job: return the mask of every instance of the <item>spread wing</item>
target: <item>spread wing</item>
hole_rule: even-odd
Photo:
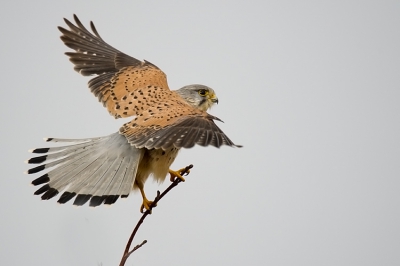
[[[132,121],[123,125],[119,132],[127,138],[129,143],[137,148],[160,149],[166,150],[174,147],[181,148],[190,148],[197,144],[203,146],[211,145],[217,147],[224,145],[242,147],[239,145],[235,145],[212,120],[219,120],[219,119],[206,113],[196,114],[187,112],[186,108],[182,108],[175,106],[172,113],[165,115],[161,111],[159,114],[147,118],[142,116],[136,118]]]
[[[98,75],[89,81],[89,86],[91,90],[115,118],[136,116],[131,122],[127,123],[120,129],[120,133],[126,137],[130,144],[138,148],[158,148],[167,149],[173,146],[189,148],[196,144],[205,146],[210,145],[218,147],[222,145],[236,146],[218,127],[213,120],[219,119],[191,106],[175,92],[168,88],[166,76],[158,67],[146,61],[140,61],[123,53],[109,45],[101,38],[92,22],[91,25],[92,33],[86,29],[74,14],[75,25],[66,19],[64,19],[70,30],[60,27],[58,28],[62,33],[61,39],[67,46],[76,51],[65,53],[70,57],[70,61],[75,65],[74,69],[83,75]]]
[[[70,57],[70,61],[75,65],[74,69],[84,76],[93,75],[98,76],[89,81],[89,87],[94,94],[99,100],[115,118],[126,117],[140,114],[130,107],[134,103],[142,103],[139,96],[147,95],[150,89],[149,86],[156,86],[161,91],[169,91],[166,75],[157,67],[149,62],[136,59],[121,52],[108,44],[101,38],[92,22],[91,25],[92,33],[85,28],[76,15],[74,15],[75,25],[68,20],[64,19],[70,29],[68,30],[62,27],[58,27],[62,34],[61,39],[65,45],[76,51],[65,53]]]

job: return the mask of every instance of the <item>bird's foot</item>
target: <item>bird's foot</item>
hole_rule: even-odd
[[[146,209],[146,211],[150,211],[151,214],[151,208],[158,206],[155,204],[153,204],[153,201],[149,201],[147,198],[143,198],[143,202],[140,208],[140,212],[142,213],[146,212],[143,210]]]
[[[169,170],[170,176],[170,181],[173,182],[175,181],[175,178],[179,178],[183,183],[185,180],[185,179],[182,175],[181,173],[183,172],[184,173],[187,175],[190,173],[190,170],[186,168],[181,168],[183,169],[180,169],[176,171],[171,170],[171,169]]]

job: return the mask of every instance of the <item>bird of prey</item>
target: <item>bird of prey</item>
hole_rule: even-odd
[[[139,189],[143,199],[140,211],[149,210],[152,202],[147,199],[144,190],[144,184],[150,175],[157,181],[163,181],[169,173],[172,179],[179,178],[184,181],[179,171],[174,171],[169,169],[181,148],[190,148],[197,144],[203,146],[211,145],[217,147],[222,145],[242,147],[233,143],[213,121],[220,119],[205,112],[214,104],[219,102],[213,89],[203,85],[189,85],[177,90],[169,90],[166,76],[157,66],[145,60],[141,61],[125,54],[106,43],[100,36],[92,21],[90,24],[92,32],[86,29],[75,14],[74,17],[75,24],[64,18],[69,29],[58,27],[62,34],[61,39],[65,45],[75,51],[66,53],[77,72],[85,76],[96,75],[87,83],[91,91],[114,118],[133,117],[131,121],[123,125],[117,132],[107,136],[83,139],[45,138],[46,142],[68,143],[64,146],[34,149],[30,152],[44,155],[28,159],[27,164],[42,164],[28,170],[28,175],[52,168],[48,172],[32,181],[35,186],[44,184],[34,194],[45,200],[53,198],[60,192],[64,191],[58,200],[59,203],[65,203],[76,196],[73,204],[81,206],[90,200],[90,206],[115,203],[119,197],[123,198],[128,196],[132,190]]]

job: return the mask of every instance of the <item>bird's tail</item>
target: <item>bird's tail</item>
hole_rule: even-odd
[[[127,142],[126,138],[118,133],[115,133],[108,136],[95,138],[81,139],[66,139],[46,138],[46,142],[57,142],[71,144],[66,146],[32,149],[30,152],[44,155],[32,158],[26,161],[29,164],[42,164],[38,166],[30,169],[25,173],[32,174],[52,168],[48,172],[32,181],[35,186],[45,184],[33,194],[40,195],[43,200],[47,200],[56,196],[59,192],[64,191],[58,201],[60,203],[64,203],[70,200],[77,195],[73,204],[79,206],[85,204],[90,198],[90,206],[97,206],[101,204],[114,204],[119,197],[127,197],[132,189],[134,183],[138,165],[143,155],[143,151],[132,146]]]

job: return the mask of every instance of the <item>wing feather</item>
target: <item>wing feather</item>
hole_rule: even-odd
[[[147,61],[141,61],[125,54],[105,42],[100,36],[92,22],[91,25],[92,33],[84,27],[76,15],[74,15],[75,24],[64,18],[69,30],[59,26],[60,31],[62,34],[61,39],[67,47],[76,51],[65,53],[74,65],[74,69],[84,76],[93,75],[99,75],[89,81],[89,87],[94,95],[98,97],[99,101],[107,108],[110,114],[116,118],[138,115],[144,109],[149,107],[142,104],[146,100],[144,95],[152,94],[155,86],[160,90],[169,91],[166,76],[158,67]],[[138,109],[132,109],[134,105]]]
[[[155,127],[151,124],[163,124],[162,121],[153,121],[155,118],[147,120],[148,126],[138,123],[134,121],[127,123],[120,129],[120,133],[125,136],[130,144],[138,148],[145,148],[150,149],[157,148],[161,148],[165,150],[173,146],[179,148],[188,148],[192,147],[196,144],[203,146],[211,145],[219,148],[222,144],[230,146],[241,147],[240,145],[235,145],[222,131],[214,122],[215,117],[208,115],[186,116],[181,117],[162,127]],[[222,140],[217,142],[216,139]]]
[[[69,30],[59,27],[62,34],[61,38],[65,45],[76,51],[66,53],[77,70],[83,75],[98,75],[88,82],[92,92],[107,109],[111,115],[117,118],[135,116],[133,120],[122,127],[120,131],[132,145],[138,148],[157,148],[166,149],[172,147],[192,147],[196,144],[204,146],[212,145],[219,148],[221,145],[236,146],[213,122],[218,119],[194,107],[184,100],[177,92],[169,90],[166,75],[155,65],[147,61],[140,61],[121,52],[108,44],[103,40],[92,22],[90,24],[92,32],[85,28],[78,18],[74,15],[75,24],[66,19],[65,20]]]

